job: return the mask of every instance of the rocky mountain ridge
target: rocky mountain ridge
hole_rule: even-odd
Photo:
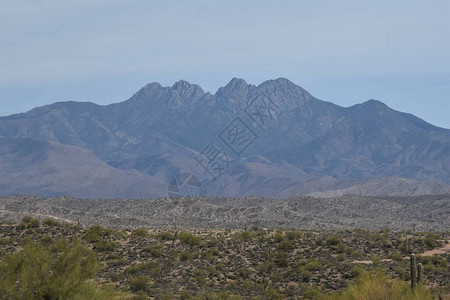
[[[12,162],[0,168],[0,194],[18,194],[35,191],[29,187],[48,187],[48,195],[52,196],[56,194],[98,198],[117,197],[137,197],[141,192],[131,193],[128,186],[117,190],[118,182],[139,182],[136,186],[150,186],[155,190],[142,192],[148,196],[163,196],[170,178],[180,173],[190,173],[202,179],[210,179],[194,157],[203,157],[205,148],[212,144],[232,161],[222,175],[204,187],[207,195],[235,197],[254,194],[278,198],[285,198],[297,195],[335,191],[333,195],[345,193],[410,195],[447,192],[450,181],[450,130],[436,127],[412,115],[392,110],[380,101],[372,100],[346,108],[316,98],[302,88],[283,78],[267,81],[257,86],[248,84],[242,79],[235,78],[214,94],[205,93],[200,86],[182,80],[169,87],[164,87],[157,83],[148,84],[124,102],[103,106],[91,103],[63,102],[36,108],[26,113],[0,118],[0,148],[21,150],[22,138],[32,143],[47,142],[85,150],[85,156],[93,155],[118,175],[108,185],[98,186],[95,193],[85,192],[74,194],[74,190],[86,190],[81,180],[96,182],[98,173],[75,176],[78,171],[68,164],[54,174],[64,182],[55,183],[49,176],[48,181],[37,181],[26,173],[38,174],[32,168],[36,168],[43,172],[50,172],[44,159],[33,164],[20,166],[20,155],[5,150],[0,158]],[[252,141],[239,147],[226,140],[239,127],[246,130],[247,136],[238,137],[240,141]],[[396,185],[396,190],[383,189],[377,178],[391,178],[395,182],[410,182]],[[34,148],[30,146],[22,155],[35,157]],[[70,185],[75,188],[71,189],[58,188]],[[17,143],[17,147],[7,148],[13,143]],[[15,180],[10,180],[10,174],[15,174]]]

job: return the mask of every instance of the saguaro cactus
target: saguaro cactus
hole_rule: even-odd
[[[417,280],[418,284],[422,284],[423,282],[423,277],[424,279],[423,272],[423,266],[420,262],[418,265],[418,275]]]
[[[414,289],[416,285],[417,279],[416,261],[416,258],[414,253],[412,253],[410,257],[411,269],[410,271],[411,275],[411,288]]]

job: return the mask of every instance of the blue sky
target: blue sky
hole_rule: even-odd
[[[406,1],[333,1],[329,0],[293,1],[137,1],[100,0],[52,1],[48,0],[10,1],[0,0],[0,116],[29,110],[34,107],[59,101],[89,101],[102,104],[124,101],[146,83],[156,81],[168,86],[180,79],[199,84],[207,91],[214,92],[234,77],[244,78],[248,83],[258,84],[267,79],[285,77],[309,91],[317,98],[348,106],[370,99],[379,99],[395,109],[412,113],[438,126],[450,128],[450,0]]]

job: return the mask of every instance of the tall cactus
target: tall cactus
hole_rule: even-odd
[[[411,283],[411,288],[414,289],[416,285],[417,279],[416,261],[416,258],[414,253],[412,253],[410,257],[411,269],[410,267]]]
[[[423,266],[420,262],[418,265],[418,275],[417,280],[418,284],[422,284],[423,282],[424,275],[423,274]]]

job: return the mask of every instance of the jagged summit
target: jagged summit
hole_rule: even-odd
[[[180,96],[185,97],[199,97],[206,93],[203,90],[200,86],[196,84],[192,84],[188,82],[183,80],[178,80],[180,81],[175,82],[171,88],[171,90],[176,91]]]

